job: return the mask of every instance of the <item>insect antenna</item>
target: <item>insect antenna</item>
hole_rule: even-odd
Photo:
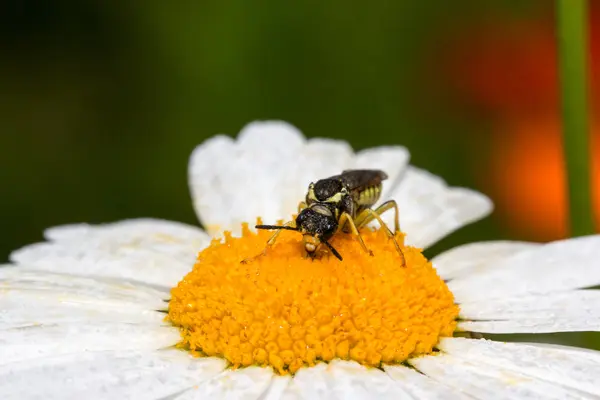
[[[273,230],[286,230],[297,231],[300,230],[296,227],[287,226],[269,225],[256,225],[255,227],[256,229]]]
[[[322,240],[320,241],[323,243],[329,248],[336,258],[337,258],[341,261],[343,260],[342,256],[339,253],[329,242]]]

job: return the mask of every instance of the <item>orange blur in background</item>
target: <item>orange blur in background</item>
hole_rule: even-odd
[[[560,120],[558,115],[547,115],[527,118],[513,119],[498,124],[491,138],[491,152],[487,171],[479,177],[482,183],[497,205],[497,218],[504,220],[509,227],[520,230],[525,237],[534,240],[550,240],[567,236],[567,212],[568,208],[565,188],[566,178],[560,131]],[[599,143],[600,125],[594,124],[593,131],[593,164],[592,174],[596,231],[600,225],[600,161],[600,148]]]
[[[494,199],[496,206],[495,217],[512,231],[519,232],[524,239],[546,241],[568,236],[566,180],[562,150],[556,39],[553,15],[548,15],[537,21],[510,21],[495,19],[461,31],[449,41],[445,55],[445,70],[442,74],[456,95],[493,121],[488,159],[485,170],[479,164],[476,170],[482,172],[477,176],[482,188]],[[590,36],[589,50],[590,116],[597,119],[590,122],[591,162],[596,231],[600,229],[600,118],[599,114],[600,82],[600,6],[598,2],[590,2]]]

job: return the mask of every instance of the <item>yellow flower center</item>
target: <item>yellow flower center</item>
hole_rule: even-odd
[[[246,263],[239,262],[263,251],[270,232],[252,233],[245,224],[242,237],[234,238],[226,233],[224,241],[215,240],[200,254],[192,271],[173,289],[167,319],[181,330],[182,340],[178,345],[199,356],[224,357],[234,368],[253,365],[270,366],[280,374],[294,373],[300,368],[336,358],[355,361],[367,366],[378,367],[382,364],[396,364],[416,355],[431,352],[440,336],[452,336],[458,312],[452,294],[419,249],[403,246],[406,262],[404,268],[393,244],[383,231],[361,231],[365,243],[374,255],[366,254],[351,234],[336,234],[331,242],[344,258],[341,262],[329,253],[315,259],[304,257],[301,238],[296,232],[282,232],[277,242],[265,255]],[[403,237],[399,233],[397,240],[403,244]]]

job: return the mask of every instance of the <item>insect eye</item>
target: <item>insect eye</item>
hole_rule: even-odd
[[[301,226],[306,219],[306,217],[305,213],[301,212],[297,215],[296,220],[296,224],[297,226]]]
[[[337,228],[337,225],[333,219],[327,219],[327,221],[324,225],[324,236],[328,237],[334,234]]]
[[[309,209],[304,209],[306,210],[303,210],[297,215],[296,220],[296,226],[301,227],[306,227],[307,224],[310,224],[310,220],[312,216],[314,213],[313,211]]]

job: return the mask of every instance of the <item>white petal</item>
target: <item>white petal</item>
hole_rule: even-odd
[[[184,263],[193,263],[198,253],[210,243],[210,237],[198,227],[172,221],[146,218],[119,221],[112,223],[96,225],[83,224],[67,225],[50,228],[44,232],[46,238],[51,241],[70,242],[77,243],[81,241],[92,242],[96,241],[111,242],[115,246],[126,246],[150,250],[174,257]]]
[[[510,296],[543,294],[585,287],[590,287],[600,284],[600,235],[595,235],[554,242],[521,252],[511,257],[497,261],[496,265],[449,282],[448,286],[459,303],[499,298],[503,299]]]
[[[104,300],[119,301],[128,304],[132,304],[149,309],[163,309],[165,304],[164,300],[170,297],[168,291],[161,291],[145,285],[104,278],[91,278],[41,271],[18,267],[0,268],[0,291],[19,289],[24,290],[51,291],[66,294],[89,297],[100,301]]]
[[[544,348],[516,343],[503,343],[485,340],[476,340],[456,338],[443,338],[438,346],[443,351],[463,360],[477,364],[485,364],[519,373],[565,387],[600,396],[600,352],[586,353],[555,348]]]
[[[468,362],[463,359],[446,354],[440,354],[413,359],[408,361],[422,372],[434,379],[446,385],[456,388],[475,398],[486,399],[571,399],[581,398],[580,394],[552,383],[503,368],[499,368],[475,362]]]
[[[582,318],[558,317],[546,320],[542,319],[525,319],[501,321],[463,321],[458,323],[458,329],[462,331],[489,333],[495,333],[499,334],[504,333],[508,334],[519,333],[540,333],[590,331],[600,331],[600,319],[597,315],[587,318]]]
[[[533,249],[541,245],[536,243],[509,241],[491,241],[487,242],[481,242],[471,243],[453,248],[434,257],[431,261],[441,277],[446,280],[469,275],[473,272],[478,272],[491,267],[495,266],[494,262],[514,255],[522,251]]]
[[[269,386],[265,393],[262,395],[261,400],[277,400],[281,399],[290,400],[299,398],[291,395],[286,395],[285,393],[292,380],[292,378],[288,375],[284,376],[274,376],[271,381]]]
[[[90,241],[83,240],[79,242],[72,241],[52,243],[50,242],[33,244],[17,250],[9,256],[14,263],[22,264],[21,268],[26,268],[84,276],[115,278],[140,282],[167,289],[178,283],[193,267],[193,262],[186,264],[168,255],[158,252],[126,245],[122,245],[96,238]]]
[[[296,214],[299,202],[305,199],[306,194],[309,184],[323,178],[339,174],[344,170],[352,167],[352,162],[354,161],[352,148],[344,141],[329,139],[315,138],[308,140],[297,156],[297,161],[290,160],[292,166],[289,168],[293,171],[291,175],[296,181],[282,177],[275,190],[271,195],[280,199],[281,203],[282,217],[274,217],[269,221],[274,222],[280,218],[289,220],[292,214]],[[282,190],[281,194],[275,194],[278,190]]]
[[[258,399],[267,391],[271,381],[274,377],[272,370],[268,368],[254,367],[248,367],[235,370],[226,370],[210,379],[188,390],[175,398],[179,400],[196,399],[226,399]]]
[[[314,139],[307,142],[298,129],[285,122],[278,121],[253,122],[243,129],[236,142],[226,136],[216,136],[206,141],[195,149],[190,159],[189,170],[189,183],[196,211],[207,231],[212,235],[226,229],[239,234],[241,222],[254,223],[259,215],[267,223],[274,223],[279,219],[288,220],[296,212],[298,204],[305,196],[308,185],[311,181],[339,173],[352,164],[352,150],[346,142],[323,139]]]
[[[520,342],[522,344],[535,347],[545,348],[556,349],[566,352],[574,353],[574,355],[583,357],[590,356],[594,360],[598,360],[598,351],[590,349],[578,347],[568,346],[552,343]]]
[[[24,362],[0,366],[0,398],[5,399],[90,399],[157,399],[171,396],[209,379],[224,370],[225,364],[222,360],[215,358],[193,358],[183,352],[176,350],[162,350],[160,351],[136,351],[92,352],[71,354],[52,358],[42,358]]]
[[[134,303],[128,303],[115,299],[101,299],[53,290],[28,290],[12,288],[8,290],[0,290],[0,329],[12,328],[40,324],[49,324],[63,322],[76,323],[74,322],[87,323],[116,322],[163,325],[165,314]],[[162,308],[166,308],[166,303],[163,303]]]
[[[237,167],[237,151],[232,139],[223,135],[218,135],[207,140],[195,148],[190,158],[188,168],[188,181],[196,213],[206,231],[211,234],[228,228],[226,216],[233,215],[233,210],[242,206],[240,196],[231,197],[244,181],[223,176],[223,172]],[[229,197],[222,195],[229,193]]]
[[[402,366],[385,366],[384,368],[387,374],[404,388],[411,395],[416,399],[430,399],[449,400],[470,399],[470,397],[462,393],[458,390],[445,385],[432,379],[426,375],[419,373],[413,369]]]
[[[151,324],[99,323],[61,323],[63,324],[36,325],[0,330],[0,365],[13,362],[86,351],[125,350],[153,350],[172,346],[180,340],[180,334],[176,328]]]
[[[326,400],[334,398],[333,393],[334,389],[326,376],[328,373],[328,365],[324,363],[319,363],[314,366],[309,368],[303,368],[298,371],[289,385],[285,393],[288,398],[314,400]]]
[[[46,236],[55,242],[39,243],[27,246],[12,253],[10,257],[13,262],[23,265],[27,268],[86,276],[116,278],[142,282],[166,288],[172,287],[192,268],[198,252],[210,242],[209,236],[198,228],[175,222],[150,219],[136,219],[101,225],[71,225],[52,228],[46,231]]]
[[[594,290],[579,290],[577,291],[561,292],[548,295],[529,296],[486,301],[462,303],[460,307],[460,317],[466,320],[482,320],[473,322],[465,321],[460,323],[460,328],[478,332],[499,333],[497,329],[502,329],[502,333],[512,333],[513,328],[515,333],[531,332],[529,333],[583,331],[600,331],[600,291]]]
[[[328,364],[319,364],[314,367],[301,369],[296,374],[285,393],[288,397],[308,400],[327,399],[411,399],[412,397],[405,392],[402,385],[392,379],[389,375],[378,369],[364,367],[355,362],[336,360]]]
[[[336,360],[329,364],[328,371],[334,386],[334,393],[338,398],[349,399],[411,399],[411,396],[406,393],[399,384],[395,381],[386,373],[378,369],[364,367],[355,362],[341,361]]]
[[[241,222],[253,223],[259,215],[267,223],[274,223],[280,220],[289,220],[291,215],[296,212],[299,201],[304,198],[309,183],[338,173],[348,168],[381,168],[391,177],[384,184],[383,201],[392,198],[399,202],[402,228],[408,235],[407,240],[409,244],[425,247],[464,225],[481,218],[491,211],[492,205],[488,198],[478,193],[462,188],[450,188],[439,178],[413,167],[406,169],[409,154],[404,147],[384,147],[364,150],[355,155],[346,142],[326,139],[314,139],[306,141],[298,130],[289,124],[278,121],[254,122],[244,128],[236,142],[224,136],[216,136],[196,148],[190,160],[189,181],[197,213],[208,231],[213,234],[226,229],[239,234]],[[389,225],[393,223],[393,211],[385,214],[384,219]]]
[[[467,224],[480,219],[489,214],[493,207],[491,201],[481,193],[462,188],[448,187],[442,179],[421,169],[409,166],[403,179],[398,187],[390,196],[398,202],[400,213],[400,224],[402,231],[406,233],[406,243],[415,247],[425,248],[452,232]],[[386,216],[387,222],[391,223],[390,216]]]
[[[384,182],[381,200],[388,200],[390,194],[398,185],[406,168],[407,168],[410,155],[407,149],[401,146],[386,146],[366,149],[356,153],[356,159],[353,165],[353,169],[378,169],[382,170],[388,175],[388,179]]]

